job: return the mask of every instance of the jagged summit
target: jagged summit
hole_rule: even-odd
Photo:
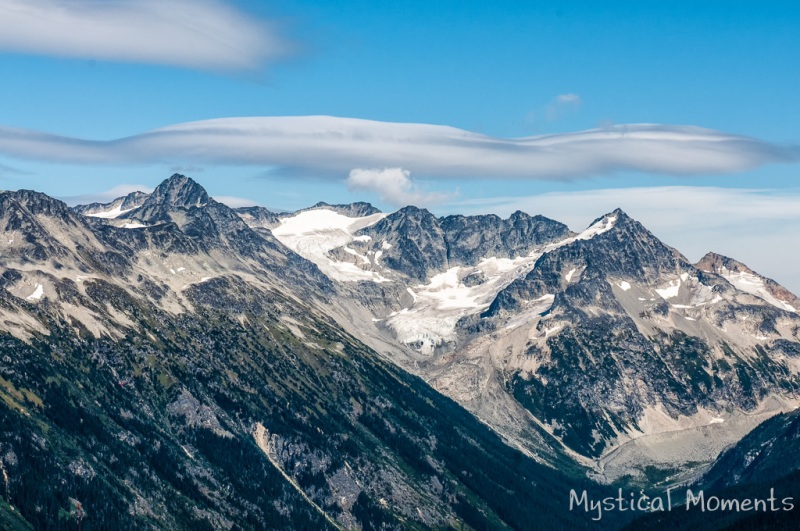
[[[231,210],[211,198],[203,187],[192,179],[180,174],[174,174],[168,179],[159,184],[140,207],[117,216],[121,220],[129,220],[136,224],[152,225],[173,222],[182,227],[199,216],[203,217],[202,211],[212,209],[230,211],[226,217],[239,217]]]
[[[145,202],[143,206],[152,206],[159,205],[174,208],[186,208],[199,207],[207,205],[210,199],[205,189],[191,178],[176,173],[159,185],[148,198]]]
[[[589,225],[589,228],[605,221],[606,223],[615,225],[635,221],[619,207],[601,216],[592,221]]]
[[[526,212],[519,210],[515,210],[508,218],[509,221],[514,222],[521,220],[537,219],[542,220],[550,220],[544,216],[540,215],[534,215],[532,216]]]
[[[0,192],[0,214],[13,203],[28,210],[30,213],[39,214],[64,218],[70,216],[70,209],[64,202],[37,191],[21,189],[23,190]]]
[[[95,218],[145,221],[153,223],[169,221],[167,212],[182,209],[186,210],[205,206],[213,202],[203,187],[190,178],[176,173],[164,181],[150,194],[139,191],[135,191],[106,203],[94,203],[83,205],[77,205],[71,209],[76,213]]]
[[[135,191],[124,196],[116,198],[112,201],[107,203],[96,202],[92,203],[73,207],[73,211],[87,216],[110,219],[139,207],[146,201],[150,194],[139,191]]]

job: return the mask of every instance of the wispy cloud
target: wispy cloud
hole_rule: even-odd
[[[169,169],[171,173],[190,174],[194,174],[203,173],[205,170],[205,168],[198,166],[183,166],[177,165],[179,166],[173,166]]]
[[[228,207],[235,208],[257,206],[258,203],[250,199],[233,196],[213,196],[213,199],[228,206]]]
[[[582,99],[579,95],[572,93],[566,93],[564,94],[559,94],[546,105],[540,109],[529,112],[526,117],[526,121],[531,124],[545,121],[551,123],[559,120],[565,113],[578,109],[582,103]]]
[[[300,117],[260,117],[219,119],[179,124],[116,140],[98,141],[59,136],[30,130],[0,127],[0,154],[30,160],[82,164],[213,164],[275,166],[340,179],[356,168],[403,168],[426,178],[496,178],[566,180],[624,171],[634,171],[675,175],[722,174],[743,171],[767,164],[797,162],[799,153],[797,146],[784,146],[748,137],[695,127],[649,124],[612,126],[604,129],[513,139],[492,137],[445,126],[397,123],[318,116]]]
[[[417,183],[412,180],[410,172],[401,168],[385,168],[381,169],[355,169],[351,171],[347,180],[349,190],[365,190],[377,193],[382,201],[398,207],[409,205],[428,207],[453,199],[456,194],[447,194],[435,192],[426,192],[420,189]]]
[[[13,175],[17,176],[22,175],[29,175],[29,172],[10,166],[0,163],[0,177],[6,175]]]
[[[618,207],[641,222],[657,236],[695,261],[708,251],[716,251],[742,261],[759,272],[777,280],[800,294],[800,270],[795,266],[800,260],[800,247],[791,244],[800,232],[800,190],[784,190],[735,189],[714,187],[672,186],[612,189],[548,193],[523,197],[501,197],[462,201],[448,205],[456,213],[495,213],[505,216],[518,209],[532,214],[541,214],[566,223],[575,230],[584,228],[595,218]]]
[[[292,46],[280,35],[274,22],[260,21],[217,0],[0,0],[0,50],[32,54],[125,62],[146,63],[225,71],[257,69],[266,63],[289,54]]]
[[[558,95],[555,99],[555,103],[559,105],[564,105],[575,106],[580,105],[581,101],[581,97],[579,95],[572,93]]]
[[[582,100],[579,95],[572,93],[558,95],[545,109],[545,115],[548,121],[552,122],[556,121],[563,116],[565,112],[576,109],[581,106]]]

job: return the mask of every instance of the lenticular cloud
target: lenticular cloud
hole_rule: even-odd
[[[616,126],[580,132],[511,139],[493,137],[446,126],[385,122],[321,116],[300,117],[258,117],[217,119],[179,124],[116,140],[102,141],[63,137],[35,131],[0,127],[0,154],[16,158],[82,164],[113,164],[188,163],[275,166],[341,179],[357,168],[402,168],[427,178],[451,178],[573,179],[623,171],[635,171],[673,175],[721,174],[746,170],[770,163],[797,161],[797,149],[750,138],[697,127],[645,124]]]

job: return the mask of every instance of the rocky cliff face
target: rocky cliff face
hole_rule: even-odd
[[[527,255],[538,246],[563,239],[571,234],[566,226],[556,221],[540,216],[532,216],[517,210],[506,220],[493,215],[475,216],[464,216],[458,215],[448,216],[440,220],[447,244],[449,262],[458,265],[476,265],[481,259],[489,257],[508,258],[512,259]]]
[[[795,397],[800,386],[791,354],[784,352],[785,341],[796,344],[797,315],[759,299],[737,301],[737,290],[722,279],[699,270],[619,210],[598,221],[611,227],[589,239],[577,240],[541,256],[533,270],[504,288],[478,322],[484,326],[494,326],[525,310],[530,301],[552,296],[552,305],[540,317],[523,355],[530,357],[535,370],[520,367],[505,387],[538,418],[549,424],[557,436],[583,455],[600,456],[618,436],[634,432],[647,433],[655,409],[668,418],[691,418],[703,410],[718,411],[733,407],[746,412],[756,409],[764,397],[772,395]]]
[[[426,210],[408,206],[359,231],[355,237],[363,237],[364,241],[356,241],[354,247],[357,251],[379,253],[385,267],[420,281],[427,281],[434,275],[455,266],[474,266],[483,259],[491,257],[512,259],[527,255],[531,250],[544,243],[558,240],[569,235],[569,229],[565,225],[540,216],[532,217],[518,211],[505,221],[497,216],[450,216],[439,219]]]
[[[319,264],[347,266],[352,273],[335,277],[341,289],[351,289],[350,300],[368,309],[366,313],[353,312],[354,328],[406,346],[406,356],[393,355],[396,362],[426,379],[432,386],[462,403],[514,443],[545,460],[549,436],[577,456],[594,459],[599,476],[608,481],[626,474],[644,474],[648,466],[676,469],[694,462],[707,462],[769,415],[798,402],[800,362],[796,354],[800,341],[797,299],[776,283],[732,262],[707,258],[696,266],[619,209],[601,217],[579,234],[556,222],[517,213],[505,221],[495,216],[452,216],[440,219],[425,210],[409,207],[381,218],[351,218],[340,225],[367,223],[366,227],[346,233],[321,254],[305,254]],[[288,228],[308,214],[285,217],[275,232],[285,243]],[[305,235],[293,233],[291,243],[302,255]]]

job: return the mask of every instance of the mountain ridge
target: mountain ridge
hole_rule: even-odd
[[[0,217],[13,244],[5,244],[0,302],[0,343],[5,357],[0,367],[0,460],[9,480],[2,488],[22,516],[39,529],[58,519],[75,525],[77,503],[85,509],[84,530],[111,525],[149,528],[228,528],[232,526],[282,528],[344,528],[381,524],[417,528],[467,524],[474,528],[522,528],[534,518],[554,529],[584,524],[582,517],[547,508],[560,505],[562,487],[584,475],[581,466],[564,461],[567,476],[506,446],[497,435],[456,404],[392,364],[340,327],[331,315],[337,291],[312,263],[251,230],[234,211],[193,191],[182,196],[164,194],[124,220],[83,217],[56,200],[28,192],[0,193]],[[48,252],[26,258],[25,245],[42,245],[20,237],[30,228],[30,239],[62,241],[69,262]],[[132,219],[143,222],[141,227],[117,226]]]
[[[112,352],[126,338],[179,351],[179,344],[203,337],[197,351],[212,359],[213,345],[233,356],[225,340],[249,353],[254,344],[280,346],[276,360],[297,360],[304,369],[295,377],[321,383],[304,372],[339,358],[330,338],[370,353],[363,363],[409,374],[465,408],[507,444],[533,462],[605,483],[647,481],[654,469],[691,478],[763,420],[800,403],[800,318],[780,285],[725,257],[710,254],[694,265],[619,208],[600,217],[578,234],[557,221],[517,212],[505,219],[495,216],[435,216],[426,210],[408,206],[394,213],[379,213],[369,205],[318,205],[291,213],[275,214],[259,207],[232,209],[211,199],[191,178],[175,174],[137,206],[115,217],[92,217],[36,192],[0,193],[0,221],[8,237],[0,252],[5,259],[0,292],[0,331],[19,351],[67,336],[73,343],[101,343]],[[159,402],[171,424],[182,418],[188,428],[208,430],[216,437],[243,437],[257,428],[229,422],[221,412],[232,395],[210,386],[225,370],[211,364],[193,373],[175,365],[163,376],[182,381],[187,394],[175,387],[168,402]],[[24,388],[39,396],[45,385],[26,372],[13,388],[2,395],[26,408]],[[260,439],[272,463],[277,461],[268,423]],[[436,501],[430,511],[465,518],[453,505]],[[310,477],[284,471],[307,497]],[[335,512],[349,524],[359,519],[349,502]],[[492,506],[485,493],[470,501],[471,506]],[[185,320],[193,317],[215,332],[211,335]],[[172,337],[161,337],[162,324]]]
[[[338,285],[360,290],[354,297],[370,309],[372,323],[364,319],[357,329],[375,329],[376,335],[403,343],[412,350],[402,367],[421,375],[436,388],[454,398],[521,445],[534,435],[520,435],[514,423],[502,419],[507,416],[570,441],[569,448],[598,461],[602,474],[615,474],[607,457],[641,436],[658,439],[665,430],[679,430],[691,439],[732,402],[737,413],[727,419],[731,431],[704,454],[705,461],[754,426],[746,413],[764,403],[761,394],[780,396],[780,400],[797,401],[797,364],[784,346],[798,342],[796,313],[774,300],[738,288],[717,273],[700,271],[678,251],[662,242],[620,208],[599,217],[578,235],[564,228],[548,241],[528,242],[529,248],[488,257],[474,241],[467,246],[480,250],[457,262],[448,251],[442,220],[465,220],[475,230],[488,220],[500,223],[498,216],[437,218],[423,209],[408,206],[346,236],[321,255],[306,255],[319,263],[338,263],[370,272],[370,276],[337,277]],[[607,383],[609,396],[593,396],[596,383],[586,382],[568,392],[572,396],[588,393],[585,406],[573,407],[576,425],[563,428],[564,408],[547,413],[527,401],[523,390],[531,374],[543,374],[555,344],[576,329],[591,338],[592,330],[608,330],[609,336],[592,339],[602,350],[620,341],[614,336],[624,332],[638,347],[640,359],[610,356],[606,361],[614,366]],[[636,391],[626,383],[649,363],[648,391]],[[490,354],[496,347],[481,342],[486,335],[502,337],[498,343],[507,345],[508,354]],[[582,370],[564,367],[558,378],[576,381]],[[750,315],[758,318],[731,328],[725,321]],[[705,374],[693,356],[704,356],[712,374]],[[304,235],[297,232],[291,244],[302,253]],[[553,394],[548,403],[577,404]],[[752,355],[770,360],[765,366],[753,365]],[[613,413],[604,405],[591,414],[597,403],[622,409]],[[639,396],[629,403],[613,394]],[[654,449],[639,460],[658,459]],[[591,351],[585,349],[578,358],[592,360]],[[682,399],[668,398],[672,392],[682,393]],[[785,374],[776,380],[772,370]],[[766,351],[758,342],[769,341]]]

